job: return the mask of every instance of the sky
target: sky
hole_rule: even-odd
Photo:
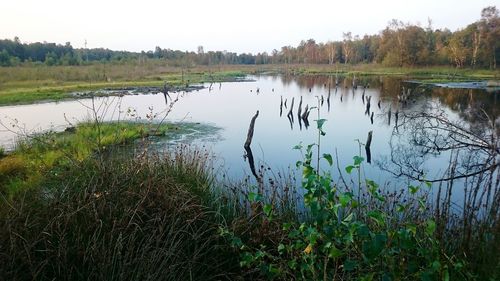
[[[83,48],[86,40],[88,48],[108,48],[114,50],[127,50],[131,51],[152,50],[156,47],[194,51],[201,45],[205,51],[225,50],[239,53],[271,51],[288,45],[297,46],[301,40],[314,39],[318,42],[326,42],[330,40],[341,40],[343,32],[351,31],[353,35],[376,34],[385,28],[391,19],[397,19],[425,27],[431,18],[433,28],[447,28],[454,31],[480,19],[481,10],[485,7],[495,5],[500,8],[500,0],[347,0],[343,1],[331,0],[308,0],[304,1],[258,0],[249,1],[229,0],[143,0],[137,1],[117,0],[2,0],[0,15],[0,39],[19,37],[22,42],[53,42],[61,44],[69,41],[75,48]]]

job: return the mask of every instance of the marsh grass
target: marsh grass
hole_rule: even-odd
[[[439,77],[444,80],[446,78],[448,82],[453,80],[467,77],[470,79],[498,79],[500,75],[499,71],[495,70],[477,69],[478,70],[466,69],[459,69],[451,67],[441,66],[417,67],[389,67],[378,64],[338,65],[310,65],[292,64],[290,65],[283,65],[275,66],[276,69],[283,73],[290,73],[300,75],[316,75],[323,74],[356,75],[360,76],[369,75],[381,75],[419,77]]]
[[[252,70],[247,67],[220,66],[183,68],[169,66],[165,62],[157,61],[148,61],[144,63],[114,64],[95,64],[80,66],[38,66],[0,67],[0,105],[27,103],[50,100],[57,100],[71,98],[70,93],[76,91],[96,90],[104,88],[119,88],[135,86],[163,86],[165,82],[172,86],[177,86],[196,83],[233,81]]]
[[[163,124],[158,126],[153,126],[148,123],[118,122],[106,122],[98,124],[87,122],[79,124],[74,128],[64,132],[47,132],[36,134],[18,141],[14,152],[0,159],[0,192],[10,193],[37,185],[48,175],[56,175],[71,166],[80,163],[98,152],[102,152],[111,146],[126,145],[137,139],[146,138],[152,135],[165,135],[169,128],[176,126]]]
[[[32,189],[18,194],[12,199],[3,198],[0,210],[0,276],[9,280],[24,280],[28,279],[47,280],[213,280],[231,279],[239,269],[237,259],[233,256],[230,248],[219,235],[219,227],[227,222],[213,206],[221,204],[208,191],[211,176],[206,173],[206,158],[202,152],[194,151],[190,154],[178,151],[168,156],[148,156],[116,161],[111,158],[102,163],[89,159],[53,178],[45,181],[42,188]]]

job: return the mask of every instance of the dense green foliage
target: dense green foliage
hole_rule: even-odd
[[[286,63],[329,64],[342,63],[346,64],[369,63],[379,63],[389,66],[411,66],[452,65],[458,67],[479,67],[496,69],[497,62],[500,56],[500,20],[497,7],[487,7],[482,11],[480,20],[454,32],[447,29],[433,29],[430,21],[426,28],[393,19],[386,28],[376,35],[365,35],[361,37],[350,32],[345,32],[342,41],[318,43],[313,39],[302,41],[297,47],[283,46],[280,50],[274,49],[270,54],[266,52],[255,54],[240,54],[224,51],[211,51],[205,52],[203,47],[199,46],[197,52],[166,49],[157,46],[154,51],[140,52],[114,51],[106,49],[74,49],[69,42],[64,45],[57,45],[53,43],[38,43],[22,44],[17,36],[14,40],[0,40],[0,66],[12,66],[27,62],[44,63],[48,65],[79,65],[96,61],[109,62],[144,61],[148,59],[167,60],[172,66],[183,66],[227,64],[269,64]]]
[[[416,194],[422,186],[410,186],[410,192],[415,195],[413,199],[398,203],[390,201],[394,199],[380,191],[378,184],[368,179],[362,184],[363,190],[344,190],[338,186],[332,184],[332,177],[329,172],[321,173],[312,166],[313,144],[306,148],[305,159],[297,163],[303,170],[302,186],[305,190],[304,203],[310,217],[306,222],[286,221],[282,224],[282,233],[279,240],[256,245],[243,243],[241,239],[230,232],[226,233],[233,245],[241,250],[241,265],[246,268],[258,269],[261,275],[269,279],[290,280],[465,280],[473,277],[464,269],[465,261],[452,255],[448,256],[435,235],[436,221],[423,215],[426,210],[425,196]],[[346,170],[349,174],[355,171],[359,173],[363,158],[356,155],[353,165],[347,166]],[[264,204],[264,221],[273,221],[273,208]],[[322,158],[332,166],[332,155],[324,154]],[[392,204],[397,204],[396,212],[389,211],[386,206]],[[360,191],[368,195],[360,199]]]
[[[240,254],[240,264],[255,278],[278,280],[436,280],[497,280],[500,273],[499,255],[494,251],[498,240],[497,222],[488,222],[491,226],[476,233],[474,251],[459,245],[463,237],[461,231],[466,232],[461,222],[452,226],[445,216],[436,216],[432,211],[433,205],[428,200],[428,193],[432,187],[432,183],[424,182],[417,186],[411,185],[398,191],[389,192],[370,179],[364,178],[362,170],[363,158],[359,156],[353,157],[354,163],[345,167],[346,174],[356,174],[357,182],[351,180],[347,185],[335,184],[330,169],[335,165],[331,154],[321,154],[320,137],[326,133],[322,130],[326,119],[317,119],[318,143],[308,145],[305,149],[301,144],[294,147],[302,152],[304,159],[295,163],[302,172],[301,183],[305,218],[293,219],[282,217],[272,200],[263,192],[250,192],[247,196],[252,205],[252,219],[258,222],[254,228],[260,230],[260,238],[243,234],[237,229],[225,229],[223,234]],[[476,221],[474,229],[481,229],[481,221]],[[319,168],[326,164],[326,168]]]

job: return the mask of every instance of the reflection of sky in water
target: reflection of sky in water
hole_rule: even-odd
[[[230,176],[240,177],[244,174],[250,174],[250,169],[243,160],[244,151],[243,147],[251,117],[259,110],[260,114],[256,121],[252,149],[257,164],[264,163],[278,170],[286,170],[302,157],[300,153],[291,148],[301,142],[305,145],[317,142],[317,133],[314,120],[319,117],[316,109],[312,110],[309,117],[311,126],[307,129],[303,126],[300,131],[297,116],[297,111],[300,97],[303,97],[302,109],[318,105],[317,97],[323,96],[323,104],[320,108],[320,117],[328,120],[323,127],[327,135],[321,138],[321,147],[322,153],[338,154],[341,170],[353,162],[352,157],[359,154],[360,150],[357,140],[365,143],[368,131],[373,130],[372,153],[372,162],[379,161],[390,154],[389,140],[392,133],[394,122],[394,114],[397,105],[396,97],[400,84],[400,80],[384,82],[384,88],[381,92],[378,77],[366,91],[364,96],[372,96],[371,109],[374,113],[374,124],[371,124],[369,116],[365,115],[365,106],[362,99],[362,86],[353,92],[351,88],[344,88],[342,83],[336,92],[332,87],[330,97],[330,112],[327,107],[328,89],[324,84],[329,80],[308,81],[301,87],[298,80],[282,80],[276,77],[260,76],[253,82],[223,83],[221,89],[217,83],[211,92],[206,89],[183,94],[168,117],[167,121],[181,121],[209,123],[221,128],[216,139],[202,138],[224,164],[224,168]],[[20,106],[8,106],[0,108],[0,118],[4,124],[10,125],[15,118],[18,125],[30,132],[53,128],[59,131],[68,125],[67,120],[73,123],[93,117],[88,108],[93,106],[89,98],[79,101],[68,101]],[[134,108],[143,120],[152,107],[153,113],[166,110],[163,94],[102,98],[96,99],[96,107],[105,102],[109,103],[106,118],[118,118],[118,104],[120,104],[123,118],[128,108]],[[432,157],[426,160],[426,168],[429,177],[436,177],[446,169],[448,155],[436,158]],[[380,182],[396,182],[393,178],[376,167],[365,163],[364,167],[367,178]],[[440,96],[420,93],[408,107],[412,110],[425,110],[431,100],[437,101]],[[1,129],[0,134],[0,144],[6,147],[12,147],[15,134]],[[294,123],[292,131],[286,115],[290,107],[292,98],[295,98],[294,109]],[[280,96],[287,100],[288,109],[283,108],[283,116],[280,117]],[[387,109],[391,106],[393,114],[390,127],[387,118]],[[460,118],[445,105],[445,110],[453,118]],[[381,99],[381,109],[376,105]],[[170,93],[174,98],[178,94]],[[364,158],[364,149],[360,151]],[[336,167],[333,174],[338,174]],[[130,116],[125,119],[134,119]]]

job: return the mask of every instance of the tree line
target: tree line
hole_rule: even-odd
[[[166,60],[172,65],[181,66],[228,64],[339,64],[377,63],[387,66],[411,66],[452,65],[459,68],[468,67],[474,68],[478,67],[495,69],[500,55],[500,25],[499,10],[494,6],[483,8],[480,20],[452,33],[449,29],[433,29],[431,20],[426,27],[397,20],[392,20],[384,30],[375,35],[365,35],[361,37],[350,32],[343,33],[343,40],[318,43],[313,39],[301,41],[298,46],[284,46],[269,53],[265,52],[255,54],[247,53],[240,54],[224,51],[211,51],[205,52],[203,47],[199,46],[196,52],[165,49],[156,46],[155,51],[139,52],[117,51],[100,48],[88,49],[84,48],[74,49],[69,42],[63,45],[52,43],[21,43],[19,38],[0,40],[0,66],[13,66],[25,63],[34,63],[50,65],[79,65],[98,61],[107,62],[114,61],[118,62],[139,61],[150,59]]]

